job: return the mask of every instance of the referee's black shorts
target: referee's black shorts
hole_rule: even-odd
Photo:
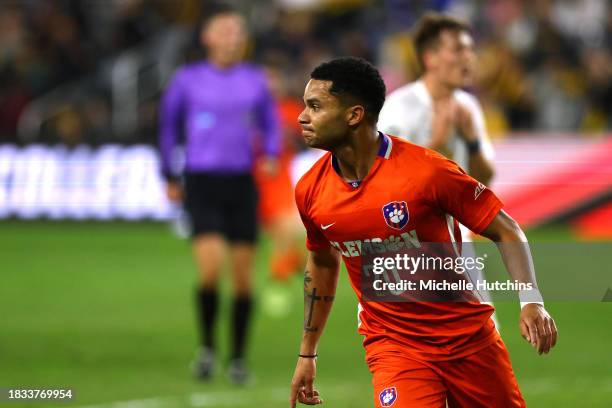
[[[192,237],[208,233],[219,233],[231,242],[255,243],[257,235],[257,193],[252,174],[242,174],[232,175],[203,172],[199,173],[191,172],[185,174],[185,206],[190,215],[192,227]]]

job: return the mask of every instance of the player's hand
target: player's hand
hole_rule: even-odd
[[[438,150],[445,146],[457,121],[457,103],[451,98],[445,98],[434,102],[434,113],[432,125],[432,136],[429,147],[433,149]]]
[[[168,181],[166,187],[166,193],[168,200],[174,203],[178,203],[182,202],[183,198],[183,193],[182,188],[179,182],[173,181]]]
[[[464,106],[456,102],[456,127],[458,131],[459,136],[467,142],[471,142],[477,140],[477,134],[476,136],[475,126],[473,122],[473,118],[471,112]]]
[[[538,354],[547,353],[555,346],[557,339],[557,328],[553,319],[542,305],[538,304],[527,304],[521,310],[519,326],[522,335],[538,352]]]
[[[297,364],[291,384],[290,405],[291,408],[295,408],[297,401],[306,405],[313,405],[322,404],[323,400],[320,399],[319,392],[315,389],[313,384],[316,374],[316,360],[312,358],[299,358]]]

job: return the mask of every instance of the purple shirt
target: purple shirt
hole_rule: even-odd
[[[263,71],[253,65],[245,63],[238,64],[226,69],[220,69],[206,62],[201,62],[184,66],[177,71],[163,96],[160,113],[160,143],[162,172],[167,177],[174,177],[181,170],[193,172],[241,173],[251,172],[254,159],[254,137],[258,136],[261,141],[257,144],[265,155],[278,156],[280,149],[280,131],[276,105],[268,87]],[[183,143],[185,147],[185,162],[184,169],[177,169],[176,146]]]

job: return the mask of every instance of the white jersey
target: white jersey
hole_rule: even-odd
[[[381,132],[397,136],[424,147],[430,142],[433,117],[433,108],[432,99],[423,81],[419,80],[403,86],[389,94],[379,116],[378,128]],[[489,160],[493,159],[494,152],[487,134],[482,109],[476,98],[472,95],[462,90],[455,90],[453,96],[455,100],[471,112],[476,134],[480,141],[483,155]],[[465,170],[468,171],[469,156],[465,142],[459,136],[456,130],[454,130],[445,147],[450,154],[448,158],[454,161]]]

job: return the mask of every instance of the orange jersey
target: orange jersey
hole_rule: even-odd
[[[298,182],[295,193],[297,206],[307,231],[307,248],[312,251],[332,247],[340,251],[359,302],[359,332],[365,336],[364,345],[376,344],[377,352],[396,349],[399,344],[417,357],[438,360],[457,358],[477,351],[495,342],[499,337],[490,318],[494,310],[491,306],[477,302],[364,302],[361,291],[361,251],[373,243],[388,245],[398,240],[443,243],[461,242],[458,221],[478,234],[487,227],[503,206],[500,200],[486,187],[469,176],[453,162],[433,151],[392,136],[382,135],[381,146],[370,172],[361,182],[347,183],[338,173],[334,158],[331,153],[324,155]],[[390,208],[402,209],[404,217],[391,219],[388,213]]]

